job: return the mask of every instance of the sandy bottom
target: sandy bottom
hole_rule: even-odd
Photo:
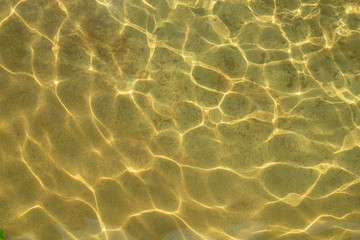
[[[360,2],[352,0],[71,0],[0,0],[0,228],[4,230],[5,239],[14,240],[40,239],[49,240],[66,239],[103,240],[224,240],[231,239],[272,240],[337,240],[360,239]]]

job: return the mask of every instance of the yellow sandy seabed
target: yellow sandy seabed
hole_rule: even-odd
[[[72,0],[0,0],[0,228],[4,229],[5,239],[48,239],[180,240],[207,239],[216,240],[239,239],[263,240],[360,239],[360,1],[351,0]]]

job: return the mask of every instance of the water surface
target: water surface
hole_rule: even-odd
[[[295,240],[360,239],[360,8],[359,1],[345,0],[91,0],[0,0],[0,224],[6,239],[45,239],[184,240],[270,239]]]

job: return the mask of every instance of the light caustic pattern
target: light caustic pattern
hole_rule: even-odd
[[[360,79],[360,6],[356,0],[229,0],[221,1],[193,0],[0,0],[0,226],[4,231],[6,239],[220,239],[360,239],[360,113],[359,109]]]

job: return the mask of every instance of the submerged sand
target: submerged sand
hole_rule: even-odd
[[[5,239],[112,239],[116,240],[239,239],[263,240],[276,239],[360,239],[360,2],[352,0],[108,0],[0,0],[0,228],[4,230]]]

